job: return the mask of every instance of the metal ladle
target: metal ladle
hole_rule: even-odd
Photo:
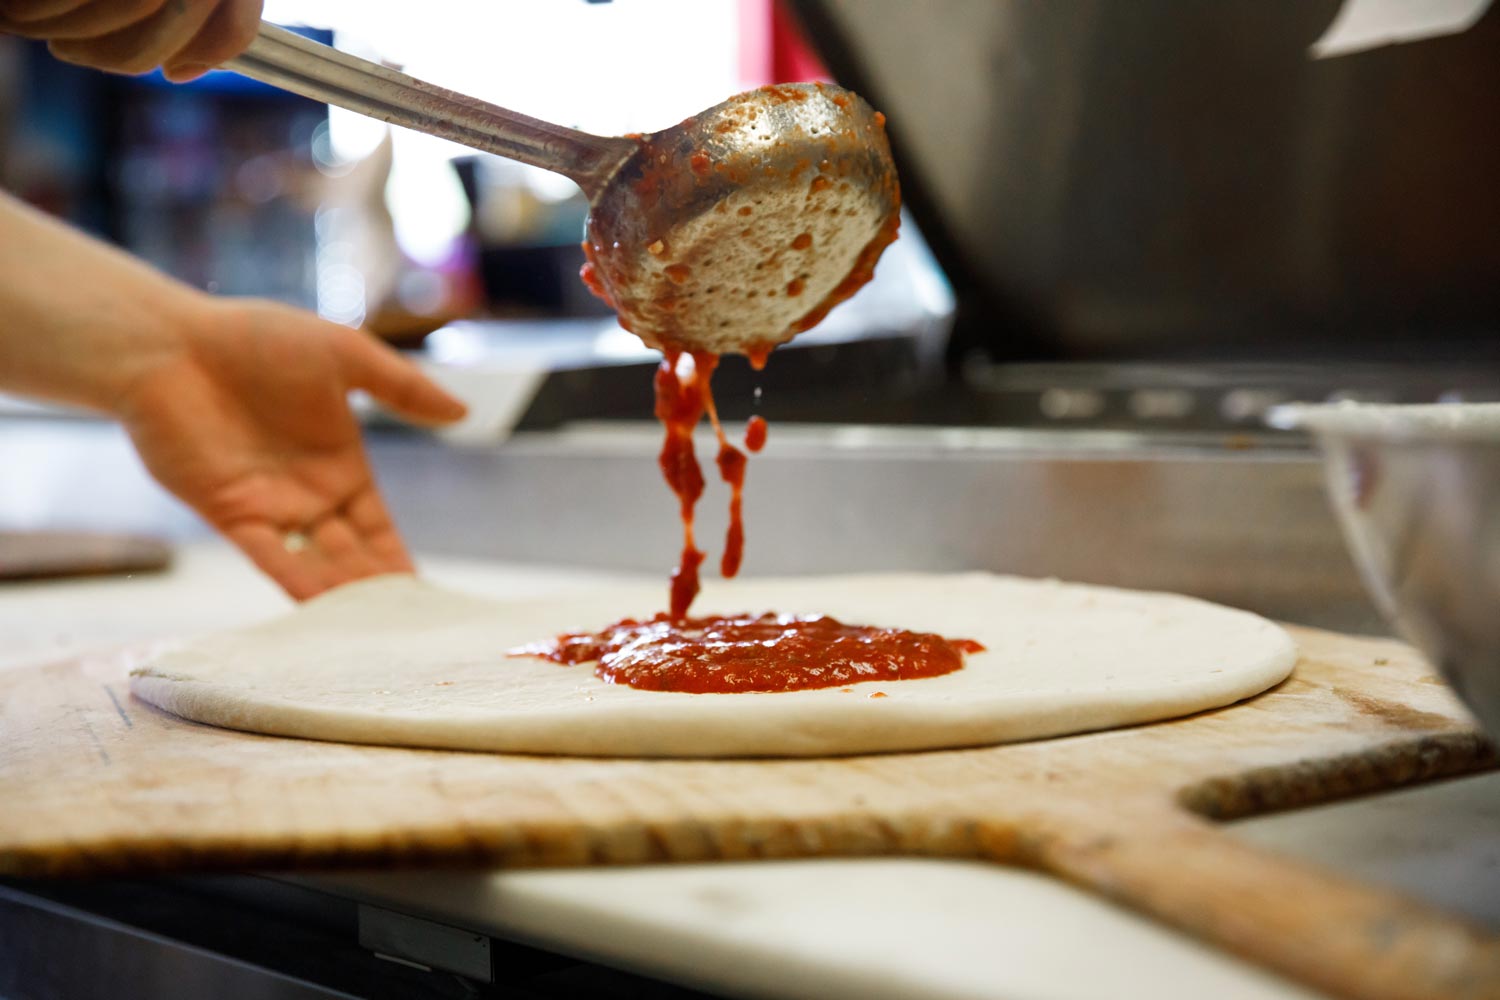
[[[584,279],[619,312],[621,323],[652,346],[665,349],[745,353],[760,361],[771,348],[808,328],[867,280],[880,253],[897,235],[899,192],[882,117],[856,95],[833,85],[779,85],[741,94],[668,129],[645,136],[601,137],[531,118],[424,82],[262,22],[255,42],[223,67],[296,94],[563,174],[580,186],[590,202]]]

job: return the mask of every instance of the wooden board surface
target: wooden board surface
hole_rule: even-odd
[[[45,876],[239,868],[319,868],[408,864],[566,865],[894,854],[986,859],[1052,873],[1335,995],[1373,998],[1500,997],[1500,937],[1420,903],[1263,852],[1236,839],[1213,821],[1495,766],[1495,753],[1417,655],[1399,643],[1295,629],[1304,654],[1292,679],[1240,705],[1150,726],[991,748],[809,760],[659,761],[522,757],[316,743],[224,731],[180,720],[130,697],[125,677],[144,649],[0,674],[0,875]]]

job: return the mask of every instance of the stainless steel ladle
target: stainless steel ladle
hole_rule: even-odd
[[[830,84],[771,86],[737,96],[671,128],[646,136],[602,137],[552,124],[423,82],[263,22],[254,43],[223,67],[296,94],[563,174],[579,185],[590,201],[585,280],[619,311],[621,322],[653,347],[760,355],[813,324],[866,281],[882,249],[895,237],[900,193],[881,117],[856,95]]]

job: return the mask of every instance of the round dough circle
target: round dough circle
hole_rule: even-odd
[[[271,622],[190,642],[133,674],[135,695],[187,719],[240,730],[334,741],[521,753],[661,757],[812,756],[959,747],[1040,738],[1165,719],[1234,703],[1284,680],[1294,665],[1297,650],[1285,630],[1257,616],[1181,596],[979,574],[925,575],[909,574],[798,578],[710,583],[695,605],[695,612],[821,612],[851,623],[892,626],[978,640],[987,647],[957,672],[933,678],[778,693],[696,694],[641,691],[597,679],[590,665],[564,666],[534,658],[507,658],[505,650],[573,628],[596,628],[628,615],[649,615],[661,603],[662,587],[629,586],[527,602],[497,602],[449,591],[408,576],[387,576],[345,585]]]

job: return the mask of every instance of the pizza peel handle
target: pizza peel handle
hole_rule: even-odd
[[[1118,800],[1106,816],[1087,806],[1059,819],[1051,833],[1019,840],[1001,836],[990,842],[992,858],[1036,868],[1206,940],[1238,956],[1333,996],[1362,1000],[1489,1000],[1500,997],[1500,939],[1491,931],[1389,890],[1364,884],[1277,855],[1241,840],[1229,829],[1187,814],[1179,805],[1159,801],[1135,814],[1118,811]],[[1459,757],[1484,751],[1472,734],[1454,744]]]

